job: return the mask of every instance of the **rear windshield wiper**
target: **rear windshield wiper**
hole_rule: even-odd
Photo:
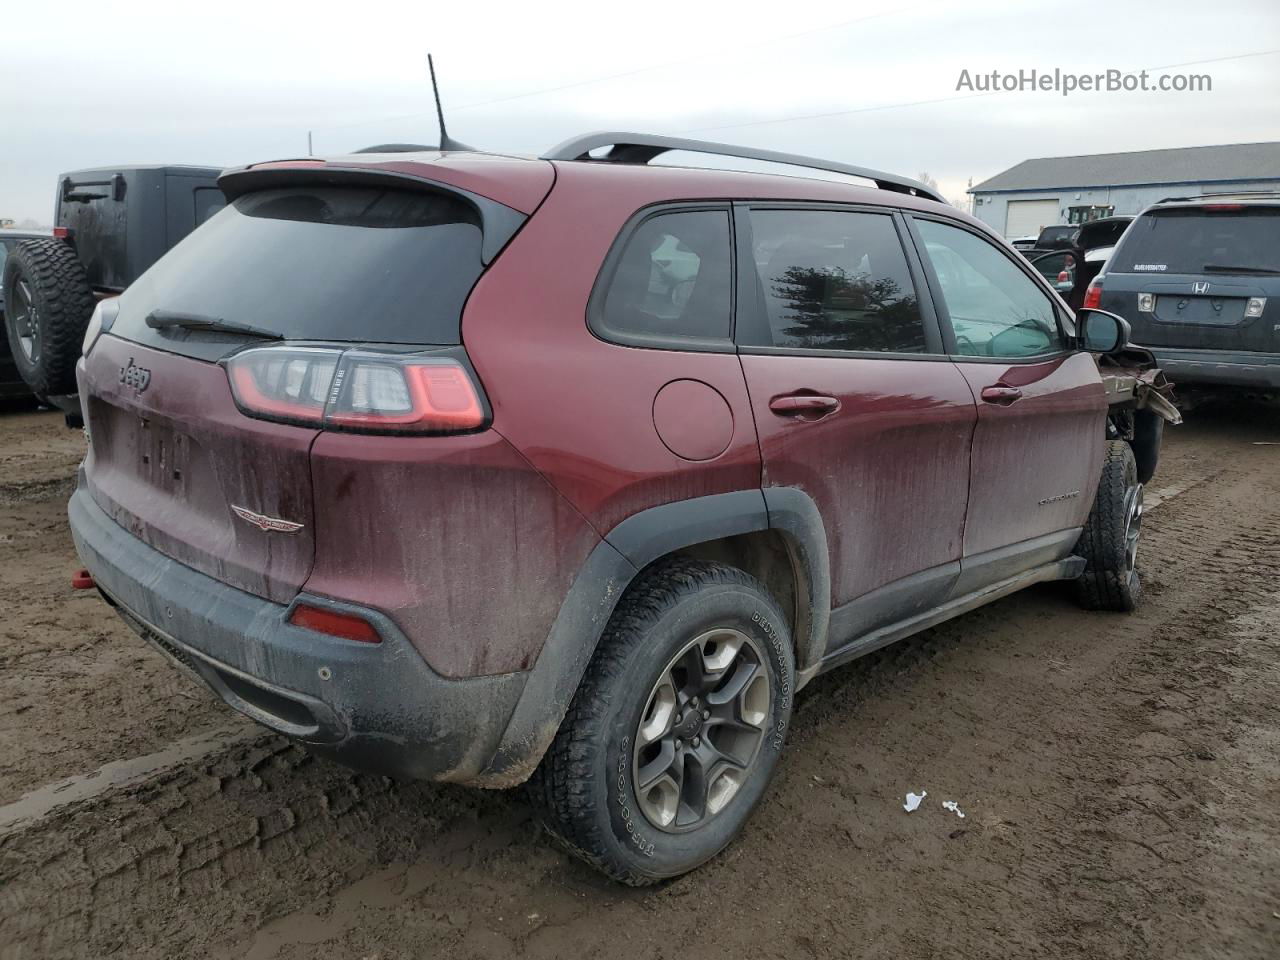
[[[244,335],[262,339],[279,340],[285,339],[281,334],[246,324],[214,317],[160,310],[154,310],[145,319],[146,325],[153,329],[163,329],[177,327],[185,329]]]
[[[1205,272],[1224,273],[1235,273],[1265,275],[1280,275],[1280,270],[1261,267],[1233,265],[1226,265],[1210,264],[1203,268]]]

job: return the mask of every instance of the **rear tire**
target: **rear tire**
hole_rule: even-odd
[[[76,393],[75,368],[80,356],[84,334],[95,306],[95,300],[85,272],[74,251],[66,242],[57,239],[23,240],[5,261],[3,277],[6,332],[13,360],[19,374],[38,397]]]
[[[794,655],[785,618],[762,584],[744,572],[722,564],[682,559],[661,563],[642,573],[615,610],[561,727],[530,785],[546,827],[567,849],[617,881],[638,887],[686,873],[715,856],[737,836],[766,790],[778,761],[790,717],[795,679]]]
[[[1141,599],[1141,581],[1136,568],[1136,557],[1143,519],[1143,486],[1139,481],[1134,453],[1125,441],[1109,441],[1095,500],[1076,549],[1077,554],[1085,558],[1087,566],[1076,582],[1078,600],[1086,609],[1130,612],[1136,609]]]

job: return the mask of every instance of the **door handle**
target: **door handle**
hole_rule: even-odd
[[[1009,405],[1021,398],[1023,394],[1020,388],[997,384],[983,388],[981,392],[981,398],[984,402],[1002,405]]]
[[[794,394],[775,397],[769,403],[770,410],[780,416],[787,416],[805,419],[818,419],[839,409],[840,401],[835,397],[820,395]]]

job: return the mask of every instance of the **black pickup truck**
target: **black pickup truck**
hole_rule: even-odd
[[[158,165],[87,169],[61,175],[58,180],[54,228],[51,233],[27,232],[3,240],[2,308],[7,336],[0,350],[0,396],[27,391],[77,417],[75,368],[85,330],[97,301],[120,293],[162,255],[226,203],[216,183],[220,168]]]

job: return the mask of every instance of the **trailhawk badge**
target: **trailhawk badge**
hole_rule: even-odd
[[[266,532],[296,533],[303,528],[303,524],[260,514],[236,505],[231,505],[232,511],[240,518]]]

